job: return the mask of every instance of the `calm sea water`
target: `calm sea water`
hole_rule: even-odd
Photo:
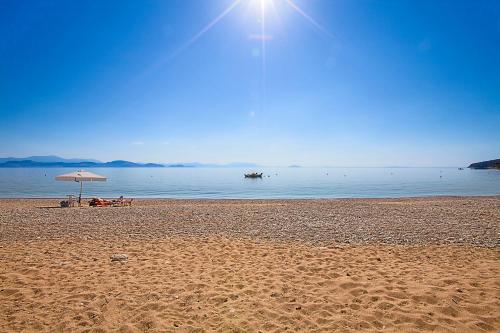
[[[459,170],[455,168],[262,168],[264,179],[244,179],[243,174],[248,170],[237,168],[97,168],[88,170],[109,177],[107,182],[84,183],[84,197],[116,197],[121,196],[139,198],[320,198],[429,196],[440,195],[500,195],[500,170]],[[47,168],[11,169],[0,169],[0,198],[23,197],[63,197],[68,194],[78,194],[80,184],[72,182],[59,182],[54,180],[54,176],[75,171],[71,169]]]

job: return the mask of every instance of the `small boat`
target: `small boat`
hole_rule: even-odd
[[[253,172],[255,173],[249,173],[244,175],[246,179],[247,178],[262,178],[263,173],[259,173]]]
[[[459,170],[463,170],[465,169],[461,167],[459,168],[457,169]]]

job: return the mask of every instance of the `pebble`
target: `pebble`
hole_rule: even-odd
[[[15,241],[58,240],[72,244],[74,239],[120,241],[164,239],[176,235],[204,237],[217,236],[287,241],[304,241],[319,245],[332,244],[397,244],[406,245],[431,244],[455,244],[481,246],[493,248],[500,246],[500,196],[486,197],[380,199],[293,200],[138,200],[135,206],[125,209],[75,209],[61,210],[36,208],[49,206],[53,200],[46,199],[23,201],[0,201],[0,242]]]
[[[113,254],[110,258],[112,262],[123,262],[121,263],[128,261],[128,255],[124,254]]]

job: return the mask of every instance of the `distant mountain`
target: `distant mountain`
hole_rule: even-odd
[[[149,163],[143,163],[145,164],[140,163],[136,163],[128,161],[120,160],[117,160],[105,163],[104,162],[104,167],[165,167],[161,164]]]
[[[497,159],[493,160],[485,161],[481,162],[473,163],[467,168],[476,169],[500,169],[500,159]]]
[[[29,160],[35,162],[51,163],[58,162],[69,163],[92,162],[97,163],[101,163],[101,161],[93,159],[72,158],[70,159],[63,158],[53,155],[49,155],[47,156],[33,156],[18,158],[19,157],[14,157],[0,158],[0,163],[12,161],[24,161]]]
[[[187,163],[175,163],[163,164],[167,167],[174,168],[187,168],[200,167],[204,167],[205,165],[201,163],[193,162],[189,162]]]
[[[13,161],[9,161],[0,163],[0,168],[40,168],[38,167],[49,168],[55,167],[62,168],[142,168],[165,167],[161,164],[147,163],[143,164],[120,160],[103,163],[101,162],[90,162],[86,161],[82,162],[39,162],[31,160],[17,160]]]
[[[301,166],[299,165],[291,165],[287,167],[291,168],[301,168]]]
[[[196,167],[195,165],[187,164],[170,164],[165,166],[168,166],[166,167],[173,168],[191,168]]]
[[[186,167],[195,168],[193,167],[200,168],[233,168],[237,167],[242,168],[246,168],[259,167],[259,165],[253,163],[237,162],[230,163],[226,164],[218,164],[193,162],[190,162],[186,163],[177,163],[165,164],[166,167],[177,168],[188,168]]]
[[[12,157],[0,158],[0,168],[19,168],[42,167],[61,167],[82,168],[105,167],[118,167],[122,168],[145,167],[159,167],[182,168],[228,168],[232,167],[249,168],[259,167],[256,163],[236,162],[225,164],[201,163],[195,162],[159,164],[151,163],[138,163],[122,160],[117,160],[109,162],[103,162],[93,159],[87,159],[75,158],[67,159],[52,155],[47,156],[32,156],[24,158]]]
[[[260,165],[254,163],[240,162],[234,162],[232,163],[225,164],[220,166],[223,167],[246,167],[250,168],[255,167],[260,167]]]

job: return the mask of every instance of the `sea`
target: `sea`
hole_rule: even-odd
[[[107,182],[84,182],[83,187],[83,197],[100,197],[111,198],[121,196],[135,198],[150,198],[269,199],[334,198],[388,198],[434,196],[477,196],[500,195],[500,170],[478,170],[451,168],[349,168],[269,167],[252,170],[241,168],[186,168],[94,168],[86,170],[107,177]],[[80,188],[79,183],[55,181],[55,176],[76,170],[67,168],[0,168],[0,198],[62,198],[69,194],[78,195]],[[246,179],[243,174],[250,171],[263,172],[263,179]]]

